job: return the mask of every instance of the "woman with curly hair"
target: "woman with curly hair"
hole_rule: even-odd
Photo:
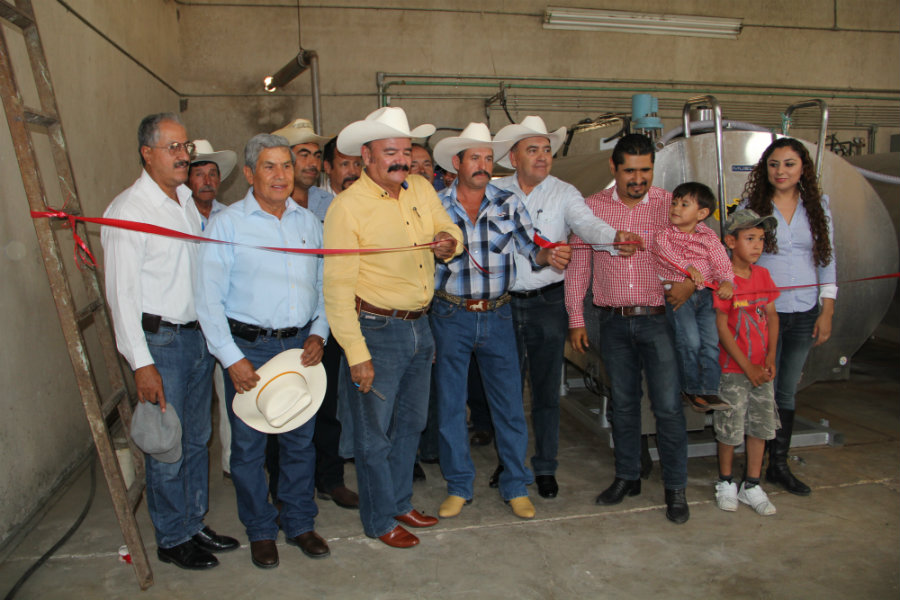
[[[767,269],[778,287],[811,284],[821,285],[783,291],[775,303],[779,319],[779,331],[775,378],[775,396],[782,427],[769,444],[769,461],[766,473],[766,481],[781,485],[791,493],[804,496],[810,494],[811,489],[792,474],[787,464],[795,413],[795,394],[810,348],[825,342],[831,335],[834,304],[837,293],[833,240],[833,226],[827,197],[821,194],[814,165],[805,146],[794,138],[779,138],[768,147],[751,173],[744,190],[743,208],[750,208],[761,216],[774,215],[779,223],[773,235],[767,235],[764,251],[757,264]]]

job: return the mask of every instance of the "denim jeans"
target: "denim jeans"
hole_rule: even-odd
[[[512,309],[519,359],[520,369],[524,377],[527,371],[531,387],[531,417],[535,443],[535,453],[530,462],[535,475],[555,475],[558,464],[557,457],[559,443],[560,393],[564,355],[564,347],[568,330],[563,287],[559,286],[544,293],[530,298],[512,298]]]
[[[642,368],[646,377],[649,398],[656,421],[657,441],[665,489],[682,489],[687,484],[687,442],[686,425],[679,391],[677,361],[672,332],[665,315],[624,317],[595,307],[599,328],[600,353],[610,380],[616,477],[627,480],[636,480],[640,478],[641,456],[641,403],[642,397],[641,376]]]
[[[803,373],[803,368],[810,350],[815,341],[812,333],[821,308],[817,305],[808,311],[792,313],[778,313],[779,321],[779,333],[776,360],[775,395],[776,403],[780,410],[795,410],[796,403],[795,398],[796,390]]]
[[[344,485],[344,461],[339,452],[339,447],[341,432],[341,424],[337,417],[337,385],[341,357],[343,353],[339,344],[332,338],[326,344],[322,361],[329,384],[326,390],[322,405],[317,413],[314,440],[316,451],[316,473],[315,480],[317,489],[326,493],[337,487]]]
[[[206,342],[200,330],[186,330],[161,327],[157,333],[144,333],[148,348],[162,380],[168,410],[175,410],[182,425],[182,458],[174,463],[164,463],[145,455],[147,506],[155,530],[157,545],[163,548],[170,548],[185,542],[204,527],[203,518],[208,509],[208,482],[209,466],[207,445],[211,432],[212,371],[215,361],[207,349]]]
[[[469,414],[473,430],[476,431],[493,433],[494,429],[489,406],[485,393],[482,381],[482,376],[476,360],[470,360],[467,378],[467,405],[469,409]]]
[[[437,392],[435,386],[435,380],[432,373],[427,413],[427,419],[426,426],[421,435],[418,447],[418,460],[437,460],[439,455],[438,429],[437,402]]]
[[[277,539],[279,512],[269,500],[269,489],[264,468],[268,434],[253,429],[236,416],[231,405],[236,391],[230,377],[226,375],[225,383],[228,412],[232,428],[231,469],[240,521],[244,524],[249,541],[272,540]],[[314,529],[314,520],[318,510],[314,499],[315,449],[312,440],[315,424],[314,417],[301,426],[291,431],[277,434],[278,448],[278,500],[283,503],[280,515],[281,527],[288,539]],[[281,339],[262,335],[252,342],[235,337],[236,345],[256,370],[277,354],[289,349],[302,348],[309,331],[308,325],[294,337]]]
[[[704,288],[692,294],[676,312],[668,302],[665,303],[666,315],[674,331],[675,347],[677,352],[681,390],[689,394],[717,395],[720,376],[718,333],[711,289]]]
[[[528,441],[528,434],[522,402],[521,375],[516,357],[516,349],[511,306],[507,304],[493,311],[472,312],[436,297],[432,303],[431,322],[435,337],[436,351],[435,375],[438,393],[441,468],[448,485],[448,493],[468,499],[473,498],[475,471],[469,448],[466,421],[466,398],[463,391],[473,350],[478,363],[494,426],[497,451],[504,470],[500,476],[499,485],[501,496],[506,500],[527,495],[526,486],[534,480],[525,463]]]
[[[359,317],[361,330],[372,358],[374,373],[373,389],[385,398],[379,398],[373,390],[363,394],[353,385],[346,357],[342,358],[341,367],[340,402],[347,405],[352,423],[353,444],[360,502],[360,516],[366,536],[381,537],[399,524],[394,517],[412,510],[412,472],[420,436],[426,425],[434,343],[427,319],[405,320],[362,312]]]

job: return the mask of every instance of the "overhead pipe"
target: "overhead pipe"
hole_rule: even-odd
[[[682,125],[685,139],[690,137],[689,114],[691,106],[709,105],[713,109],[716,149],[716,160],[717,164],[719,217],[721,235],[724,239],[726,214],[724,168],[724,155],[721,108],[716,98],[710,95],[692,97],[685,104],[682,111]]]

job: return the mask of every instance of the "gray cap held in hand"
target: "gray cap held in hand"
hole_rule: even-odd
[[[182,457],[182,428],[176,411],[170,407],[165,413],[161,411],[159,405],[148,402],[139,402],[136,407],[132,418],[131,429],[131,436],[136,445],[144,452],[160,462],[169,463],[177,462]]]

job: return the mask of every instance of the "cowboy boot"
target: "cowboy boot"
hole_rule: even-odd
[[[781,428],[776,431],[776,437],[768,442],[769,454],[769,461],[765,476],[767,482],[780,485],[794,495],[807,496],[811,493],[811,489],[792,474],[788,466],[787,461],[794,421],[795,411],[780,409],[779,414],[781,422]]]

